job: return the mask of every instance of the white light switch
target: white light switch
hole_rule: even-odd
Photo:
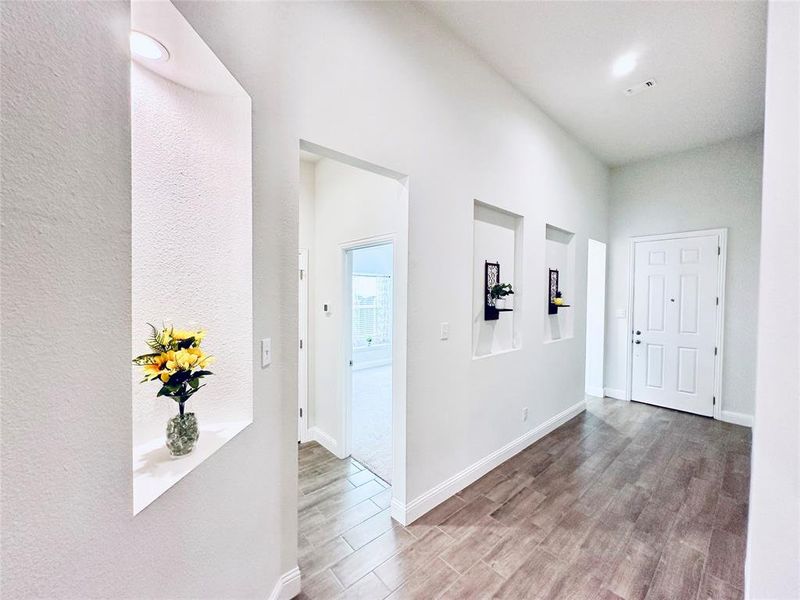
[[[449,337],[449,323],[447,322],[442,322],[440,325],[440,339],[443,340],[447,340]]]
[[[261,364],[262,368],[270,365],[272,360],[271,345],[271,338],[265,338],[261,340]]]
[[[626,309],[620,309],[616,310],[616,318],[620,319],[624,319],[627,317],[627,313]]]

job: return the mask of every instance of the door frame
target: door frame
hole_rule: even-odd
[[[625,400],[632,401],[633,317],[635,270],[635,247],[636,243],[717,235],[719,252],[718,257],[717,295],[719,302],[716,318],[715,344],[718,350],[715,357],[714,378],[714,395],[713,418],[720,420],[722,416],[722,374],[724,351],[724,321],[727,243],[727,228],[710,229],[661,234],[638,236],[632,236],[629,241],[628,298],[626,325],[626,381]]]
[[[397,326],[398,290],[400,286],[395,274],[398,263],[396,255],[396,234],[388,233],[341,243],[343,269],[342,302],[343,311],[341,339],[342,349],[341,356],[345,357],[342,363],[341,394],[343,401],[342,422],[343,440],[342,457],[350,456],[352,449],[352,273],[352,251],[367,248],[391,244],[393,253],[392,268],[392,408],[392,448],[394,448],[395,426],[394,412],[396,372],[395,361],[397,354],[395,349],[398,331]],[[393,480],[395,462],[393,458]]]
[[[308,360],[309,302],[309,289],[308,264],[309,250],[305,248],[298,248],[298,281],[299,285],[298,320],[299,345],[298,353],[298,443],[304,443],[310,440],[308,422],[308,393],[309,383]]]

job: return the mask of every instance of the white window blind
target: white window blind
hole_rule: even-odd
[[[354,273],[352,281],[353,288],[352,301],[352,341],[354,349],[387,344],[391,344],[392,326],[392,283],[391,276],[385,275],[361,274]]]

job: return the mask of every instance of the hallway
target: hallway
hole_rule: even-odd
[[[584,412],[405,528],[389,519],[390,494],[384,483],[354,460],[340,461],[317,444],[305,444],[300,451],[299,545],[304,598],[527,598],[626,599],[741,598],[742,593],[749,482],[750,429],[637,403],[590,399]]]

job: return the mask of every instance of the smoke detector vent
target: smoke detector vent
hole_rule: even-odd
[[[654,87],[657,83],[655,79],[651,78],[643,82],[630,87],[625,90],[625,95],[630,96],[636,95],[644,91]]]

